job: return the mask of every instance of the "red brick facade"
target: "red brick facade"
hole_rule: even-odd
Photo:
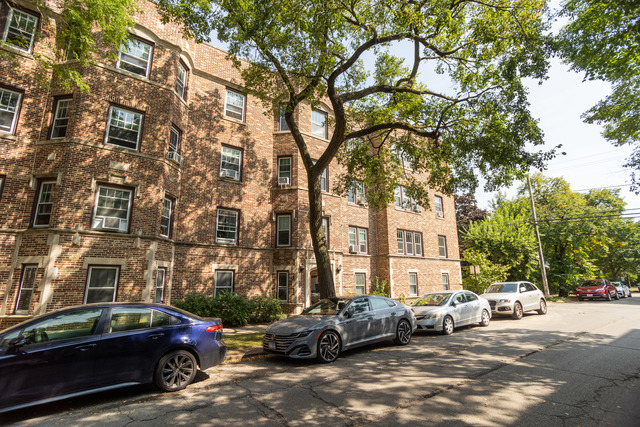
[[[288,297],[284,308],[293,313],[309,302],[314,259],[307,223],[308,210],[306,174],[289,131],[278,131],[278,118],[253,96],[244,96],[243,120],[227,116],[227,91],[244,94],[240,75],[220,49],[180,38],[178,29],[171,24],[162,24],[151,3],[144,3],[132,34],[152,48],[146,77],[121,69],[121,64],[99,57],[95,66],[82,71],[91,93],[61,91],[54,80],[49,88],[37,80],[33,53],[47,53],[52,41],[42,27],[55,28],[55,12],[44,15],[26,1],[18,9],[0,1],[0,33],[7,42],[0,46],[0,88],[4,97],[0,112],[0,229],[0,328],[29,316],[87,301],[90,273],[99,285],[98,271],[108,270],[118,276],[115,289],[100,289],[117,300],[154,301],[158,268],[165,274],[163,301],[168,303],[192,292],[214,293],[217,272],[232,272],[233,291],[244,295],[265,294],[276,295],[278,272],[288,272]],[[417,294],[441,288],[444,273],[452,287],[461,283],[453,197],[443,196],[443,216],[437,216],[433,206],[420,212],[401,210],[392,205],[383,211],[375,211],[334,194],[331,188],[340,168],[334,160],[328,171],[328,191],[323,194],[324,215],[328,218],[330,250],[339,295],[356,292],[356,273],[364,273],[367,293],[374,278],[388,281],[394,298],[410,298],[409,273],[417,275]],[[110,115],[114,108],[141,118],[134,149],[106,142],[116,127]],[[16,46],[7,27],[15,10],[39,19],[32,47]],[[420,232],[423,256],[399,255],[397,230]],[[311,108],[303,105],[295,114],[317,158],[327,141],[311,134]],[[97,207],[107,202],[112,210],[122,209],[120,202],[104,201],[110,197],[130,199],[125,218],[109,220],[121,230],[110,229]],[[54,111],[60,99],[70,99],[68,118],[64,137],[53,138]],[[367,254],[349,253],[349,226],[367,231]],[[222,147],[241,158],[238,176],[221,177]],[[279,213],[290,217],[290,246],[277,246],[276,221]],[[292,156],[290,185],[278,185],[278,157]],[[235,231],[223,235],[234,242],[219,241],[220,215],[237,219]],[[169,237],[162,228],[164,198],[173,202]],[[172,126],[180,132],[179,159],[170,154],[169,141]],[[177,91],[179,64],[187,69],[184,100]],[[26,267],[38,268],[33,285],[22,279]],[[438,235],[446,237],[446,257],[439,254]]]

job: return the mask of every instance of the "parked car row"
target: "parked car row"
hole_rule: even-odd
[[[627,297],[631,297],[631,293],[629,287],[619,282],[611,282],[606,279],[602,278],[600,279],[592,279],[583,281],[576,289],[576,294],[579,301],[582,301],[586,299],[605,299],[609,301]]]
[[[159,304],[127,303],[102,303],[78,306],[52,312],[19,324],[0,332],[0,412],[134,384],[154,383],[163,391],[175,391],[183,389],[193,381],[199,368],[206,369],[224,361],[227,347],[222,340],[222,322],[218,319],[204,319],[179,309]]]
[[[531,282],[494,283],[481,298],[471,291],[463,290],[434,292],[423,295],[409,306],[386,297],[369,295],[323,299],[303,311],[301,315],[291,317],[274,323],[267,328],[263,341],[263,348],[265,352],[298,359],[315,359],[326,364],[335,361],[342,351],[359,346],[392,339],[397,345],[405,345],[409,343],[413,332],[417,330],[434,331],[449,335],[458,327],[473,324],[488,326],[493,315],[509,315],[517,319],[522,318],[524,312],[534,310],[541,314],[547,314],[547,305],[543,293]]]

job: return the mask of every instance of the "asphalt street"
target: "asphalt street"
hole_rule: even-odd
[[[529,313],[520,321],[494,317],[489,327],[468,327],[456,330],[451,337],[418,332],[407,347],[382,344],[346,352],[333,364],[321,365],[308,361],[294,361],[269,355],[215,367],[201,374],[197,382],[180,393],[161,393],[150,387],[137,387],[98,394],[0,415],[1,424],[30,425],[134,426],[141,425],[264,425],[268,426],[321,425],[422,425],[612,426],[640,426],[640,293],[634,297],[612,302],[603,301],[550,303],[548,315]]]

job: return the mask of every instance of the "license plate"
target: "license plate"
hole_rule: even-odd
[[[586,294],[586,296],[590,297],[594,295],[592,294]]]
[[[274,350],[276,349],[276,342],[269,342],[268,344],[268,348]]]

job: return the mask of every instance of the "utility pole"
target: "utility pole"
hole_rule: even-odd
[[[544,258],[543,249],[540,236],[533,194],[529,177],[527,174],[527,183],[530,196],[533,220],[536,235],[538,244],[539,258],[539,262],[541,271],[541,275],[543,284],[545,297],[549,297],[550,296],[547,278]]]

